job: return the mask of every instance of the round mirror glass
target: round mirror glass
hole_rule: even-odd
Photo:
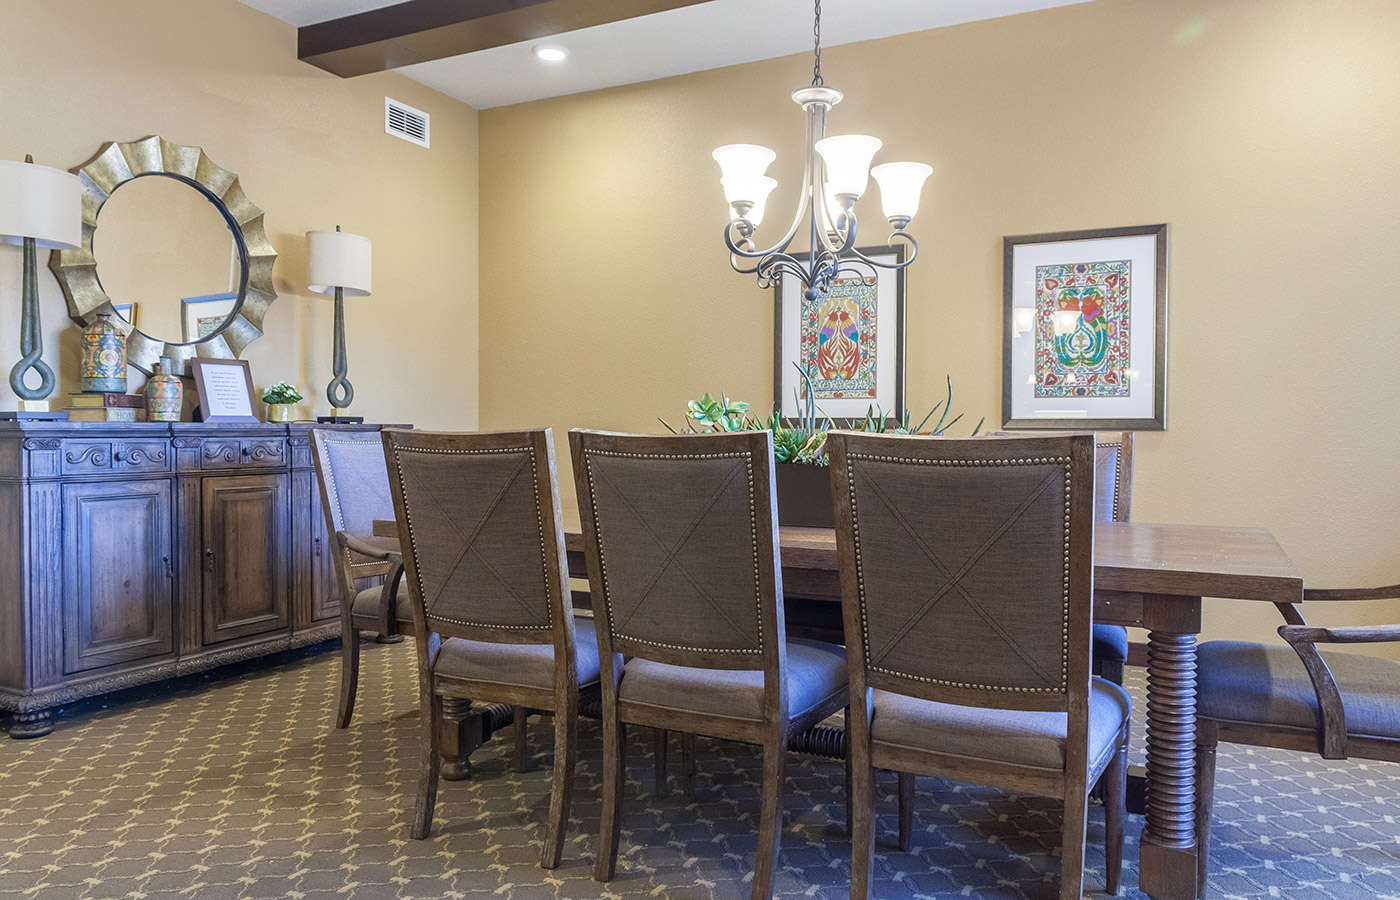
[[[196,188],[171,176],[149,175],[127,181],[114,190],[99,211],[92,247],[100,285],[120,314],[150,339],[175,343],[198,341],[218,332],[235,311],[242,272],[237,245],[219,209]]]

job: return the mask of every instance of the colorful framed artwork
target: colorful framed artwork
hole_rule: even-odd
[[[217,333],[235,310],[238,300],[238,293],[221,293],[209,295],[182,298],[182,323],[183,339],[186,344],[203,340]]]
[[[255,423],[261,421],[254,413],[254,392],[248,360],[197,357],[188,360],[196,388],[199,405],[197,421],[212,423]]]
[[[851,271],[842,271],[829,290],[807,300],[800,280],[785,274],[775,287],[774,408],[785,418],[799,415],[810,385],[819,414],[844,425],[864,417],[873,409],[887,417],[898,417],[905,406],[905,271],[872,267],[856,261]],[[904,262],[904,246],[862,248],[858,252],[886,265]]]
[[[1005,429],[1165,430],[1165,407],[1167,280],[1167,224],[1004,237],[1002,418]]]

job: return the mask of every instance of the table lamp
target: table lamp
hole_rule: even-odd
[[[23,288],[21,314],[21,358],[10,374],[10,386],[19,399],[19,410],[0,412],[0,419],[67,419],[67,413],[49,411],[48,396],[54,391],[55,373],[42,359],[42,337],[37,282],[36,249],[79,249],[82,243],[82,187],[78,176],[61,170],[34,164],[29,155],[24,162],[0,160],[0,242],[23,246]],[[25,384],[24,377],[31,369],[39,375],[40,384],[32,388]]]
[[[367,237],[343,232],[337,227],[335,231],[307,231],[309,290],[319,293],[335,293],[333,370],[334,378],[327,386],[327,395],[336,414],[318,417],[318,423],[363,423],[363,417],[340,415],[340,411],[351,405],[354,395],[353,388],[347,377],[348,370],[345,346],[343,296],[368,296],[371,292],[371,243]]]

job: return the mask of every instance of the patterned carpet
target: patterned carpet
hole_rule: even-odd
[[[633,738],[618,878],[606,887],[590,879],[598,818],[600,743],[597,723],[584,721],[574,817],[561,868],[549,873],[536,866],[541,828],[546,814],[551,728],[531,725],[531,770],[519,776],[509,768],[509,732],[476,753],[474,781],[442,784],[433,837],[420,843],[406,836],[416,756],[416,686],[412,645],[370,645],[364,646],[360,703],[351,729],[336,732],[331,725],[339,671],[332,644],[70,706],[53,734],[37,741],[0,740],[0,898],[32,900],[254,900],[258,898],[623,898],[746,898],[757,823],[760,758],[744,746],[700,739],[696,803],[686,805],[676,789],[659,798],[651,789],[650,740]],[[1221,745],[1212,898],[1400,898],[1400,765],[1332,762],[1302,755]],[[1051,801],[920,778],[914,851],[905,855],[894,850],[893,777],[882,777],[876,895],[884,900],[929,897],[1050,898],[1057,895],[1059,809]],[[779,897],[846,898],[849,868],[839,762],[793,757],[777,890]],[[1088,889],[1102,889],[1102,809],[1091,808]],[[1130,816],[1123,896],[1138,898],[1135,836],[1142,819]],[[1141,709],[1141,672],[1133,686]]]

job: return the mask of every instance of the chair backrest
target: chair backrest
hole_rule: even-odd
[[[776,669],[785,653],[772,465],[772,435],[768,432],[659,436],[629,435],[573,430],[570,440],[601,655],[616,652],[678,665],[732,669]]]
[[[1095,522],[1102,523],[1131,521],[1131,507],[1133,468],[1133,432],[1122,432],[1122,434],[1098,435],[1095,455],[1097,494],[1095,502]]]
[[[390,490],[381,437],[378,431],[346,431],[316,428],[311,430],[313,456],[330,533],[345,531],[359,535],[371,535],[374,521],[392,519],[394,508]]]
[[[566,564],[551,433],[547,429],[521,432],[464,434],[397,430],[383,431],[383,446],[404,555],[405,574],[420,634],[509,643],[554,643],[572,666],[573,637]]]
[[[846,635],[853,694],[869,686],[942,702],[1011,709],[1072,711],[1087,709],[1092,601],[1094,445],[1093,435],[963,440],[909,436],[868,435],[837,431],[828,435]]]

